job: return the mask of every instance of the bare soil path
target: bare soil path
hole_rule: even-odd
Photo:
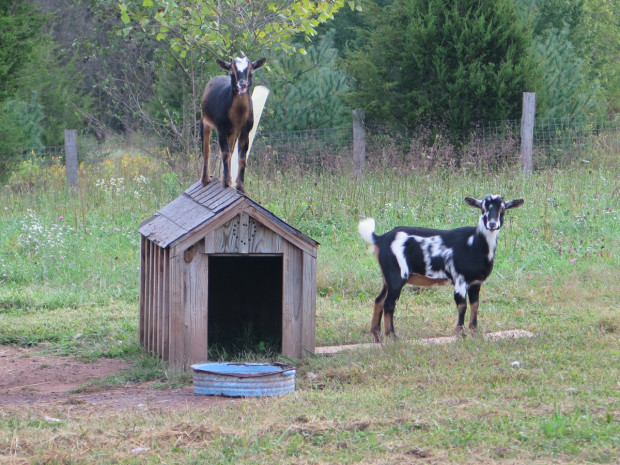
[[[156,387],[153,382],[138,384],[129,383],[122,386],[98,385],[85,387],[89,381],[96,380],[129,368],[129,363],[121,359],[100,359],[93,362],[83,362],[67,356],[52,356],[42,353],[40,349],[9,346],[0,346],[0,408],[11,406],[44,407],[69,405],[73,408],[95,409],[100,408],[113,409],[168,408],[173,409],[192,408],[231,403],[237,400],[232,398],[196,395],[192,386],[172,389],[164,389]],[[346,349],[369,349],[382,348],[381,344],[372,343],[346,346],[324,347],[317,348],[317,354],[330,355]],[[484,334],[485,339],[494,340],[508,338],[533,337],[531,333],[521,330]],[[446,337],[409,342],[426,344],[433,343],[448,343],[456,341],[456,337]]]
[[[90,381],[102,378],[126,369],[130,366],[126,361],[119,359],[100,359],[94,362],[82,362],[71,357],[43,355],[38,348],[22,348],[10,346],[0,346],[0,409],[4,406],[48,407],[52,405],[71,405],[75,407],[124,409],[133,408],[191,408],[205,405],[234,402],[234,399],[195,395],[192,386],[173,389],[154,388],[153,383],[131,384],[120,386],[97,386],[74,392]]]

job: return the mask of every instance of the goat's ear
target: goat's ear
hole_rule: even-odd
[[[505,203],[505,208],[508,209],[513,208],[517,208],[523,205],[524,203],[524,199],[516,199]]]
[[[230,71],[232,64],[231,62],[226,62],[220,59],[216,59],[216,61],[219,67],[227,71]]]
[[[467,204],[471,207],[482,209],[482,206],[481,201],[474,198],[467,197],[464,199]]]
[[[260,68],[265,64],[266,60],[266,58],[262,58],[258,60],[252,62],[252,69],[255,70]]]

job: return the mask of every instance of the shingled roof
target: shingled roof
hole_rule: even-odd
[[[174,246],[198,228],[207,228],[211,224],[218,225],[220,217],[236,212],[245,212],[259,220],[264,225],[274,230],[291,242],[303,248],[317,248],[319,243],[288,224],[277,216],[254,201],[247,196],[232,188],[224,188],[220,182],[212,181],[206,187],[198,182],[189,187],[181,196],[171,202],[150,218],[141,223],[138,232],[160,247],[165,248]]]

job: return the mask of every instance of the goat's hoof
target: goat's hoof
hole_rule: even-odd
[[[203,187],[205,187],[216,178],[207,176],[209,177],[202,177],[201,179],[201,183]]]
[[[374,338],[374,342],[376,343],[380,343],[381,342],[380,335],[380,329],[372,329],[371,332]]]

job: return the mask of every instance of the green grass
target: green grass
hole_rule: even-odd
[[[614,164],[593,169],[580,168],[538,172],[527,178],[510,168],[500,173],[435,171],[430,173],[373,173],[359,180],[340,174],[294,176],[277,172],[260,180],[249,167],[246,190],[254,199],[320,243],[317,271],[317,345],[371,342],[369,328],[373,300],[382,281],[375,259],[357,233],[358,220],[373,215],[380,233],[402,223],[444,228],[476,224],[478,212],[466,206],[462,197],[498,193],[527,201],[521,209],[509,211],[500,238],[494,272],[482,288],[479,323],[482,332],[520,328],[535,333],[535,338],[492,342],[473,337],[443,346],[412,345],[396,341],[379,350],[354,351],[331,357],[298,361],[297,392],[276,399],[248,399],[224,407],[171,411],[94,411],[87,415],[69,415],[62,409],[46,413],[63,421],[52,425],[35,409],[8,409],[0,414],[0,430],[7,441],[0,443],[0,457],[15,457],[18,463],[394,463],[617,463],[620,452],[620,313],[617,306],[620,293],[618,174]],[[138,343],[139,225],[195,180],[179,179],[151,160],[118,154],[98,165],[82,167],[79,192],[67,192],[59,169],[36,173],[37,178],[17,177],[0,191],[0,343],[37,346],[49,353],[87,358],[125,357],[134,363],[131,370],[101,381],[102,385],[157,380],[161,388],[179,386],[190,379],[143,353]],[[457,316],[450,287],[417,290],[408,286],[397,305],[394,324],[401,341],[453,334]],[[138,455],[130,452],[138,446],[148,450]]]

